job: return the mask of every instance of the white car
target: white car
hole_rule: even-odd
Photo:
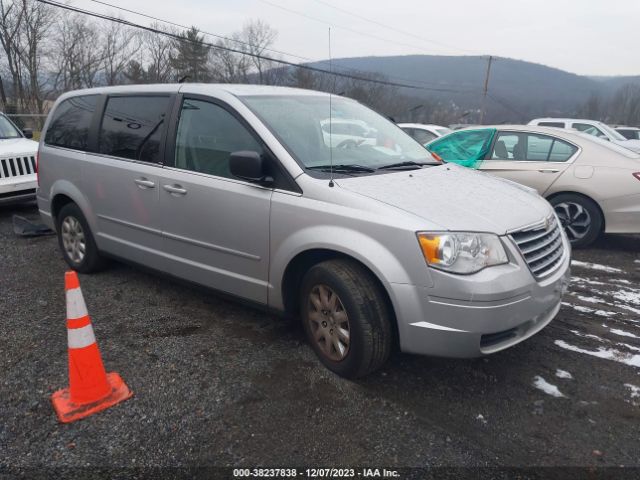
[[[614,126],[613,128],[619,133],[626,138],[630,140],[640,140],[640,128],[635,127],[621,126]]]
[[[538,118],[529,122],[529,125],[552,127],[577,130],[586,133],[622,146],[640,154],[640,140],[630,140],[626,138],[614,129],[601,122],[587,119],[559,118]]]
[[[27,129],[23,132],[8,119],[4,114],[0,113],[0,203],[18,202],[35,199],[37,183],[36,172],[36,158],[38,147],[38,143],[30,139],[31,131]]]
[[[402,123],[397,125],[404,131],[417,141],[423,145],[428,143],[435,139],[451,133],[453,131],[447,127],[431,124],[406,123]]]
[[[355,120],[339,118],[325,119],[320,123],[324,141],[326,145],[332,148],[353,148],[362,145],[376,145],[376,132],[359,120]]]

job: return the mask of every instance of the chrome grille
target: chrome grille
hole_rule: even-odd
[[[511,236],[519,249],[534,276],[538,279],[543,278],[557,269],[560,265],[564,256],[564,247],[562,237],[561,227],[554,216],[550,216],[545,222],[545,224],[512,233]]]
[[[34,156],[17,156],[15,157],[4,158],[0,159],[0,178],[6,178],[22,176],[36,174],[36,164]]]

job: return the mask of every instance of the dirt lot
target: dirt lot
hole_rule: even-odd
[[[344,381],[320,366],[305,342],[300,326],[117,262],[101,274],[79,277],[107,369],[118,371],[136,394],[132,400],[75,424],[61,425],[56,420],[49,399],[53,391],[66,385],[66,341],[63,275],[66,268],[53,237],[25,239],[13,235],[11,217],[14,212],[37,219],[35,207],[0,208],[0,467],[77,466],[122,467],[223,465],[244,466],[559,466],[640,466],[640,237],[606,237],[593,249],[574,252],[573,281],[559,315],[544,331],[516,347],[483,359],[458,361],[396,354],[382,371],[357,382]]]

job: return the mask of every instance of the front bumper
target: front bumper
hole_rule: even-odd
[[[462,358],[477,357],[503,350],[532,336],[546,326],[555,316],[560,308],[561,297],[567,288],[570,276],[570,248],[563,234],[565,252],[562,262],[553,274],[543,280],[535,280],[514,244],[505,241],[511,263],[486,269],[474,275],[462,276],[433,271],[434,285],[431,289],[404,284],[394,284],[390,286],[397,319],[401,350],[405,352],[437,356]]]
[[[21,202],[35,199],[36,195],[37,182],[34,174],[22,177],[12,177],[0,179],[0,204]]]

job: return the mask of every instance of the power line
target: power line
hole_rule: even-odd
[[[369,37],[383,42],[390,43],[420,51],[424,53],[426,50],[419,46],[402,42],[398,42],[390,39],[352,29],[353,28],[337,25],[332,23],[312,16],[307,14],[272,2],[268,0],[258,0],[263,3],[301,17],[307,18],[307,19],[327,25],[359,35]]]
[[[417,90],[447,92],[464,93],[470,92],[447,88],[439,88],[400,83],[360,76],[352,75],[340,72],[326,70],[308,65],[300,64],[280,59],[244,51],[207,42],[199,42],[177,34],[131,22],[127,20],[75,7],[50,0],[35,0],[41,3],[57,7],[62,9],[113,22],[151,32],[181,41],[201,45],[205,45],[212,48],[238,54],[273,62],[279,64],[324,74],[383,85]]]
[[[187,29],[192,28],[142,12],[133,10],[99,0],[87,0],[94,3],[103,5],[136,15],[177,27]],[[264,50],[283,55],[296,58],[307,62],[327,65],[330,63],[325,60],[319,60],[315,61],[310,58],[270,48],[264,48]],[[255,45],[244,41],[198,29],[199,33],[221,39],[233,42],[250,47],[258,47]],[[353,72],[357,75],[366,76],[374,72],[369,72],[353,68],[332,65],[334,66],[328,69],[332,72],[337,69],[347,73]],[[395,76],[385,75],[386,78],[398,80],[402,82],[410,82],[431,87],[439,85],[432,82],[428,82]],[[470,90],[467,92],[460,91],[459,93],[474,93]]]
[[[170,25],[188,30],[190,27],[157,17],[138,11],[133,10],[109,3],[98,0],[87,0],[94,3],[103,5],[150,19]],[[200,33],[220,39],[229,41],[246,46],[255,47],[253,44],[229,37],[200,30],[199,31]],[[270,48],[264,48],[264,50],[279,54],[297,58],[306,61],[312,61],[312,59],[294,54]]]
[[[425,38],[421,36],[397,28],[363,16],[321,0],[312,0],[318,3],[351,16],[367,22],[404,35],[412,37],[421,41],[429,43],[452,50],[478,55],[484,55],[478,51],[460,48],[434,40]]]

